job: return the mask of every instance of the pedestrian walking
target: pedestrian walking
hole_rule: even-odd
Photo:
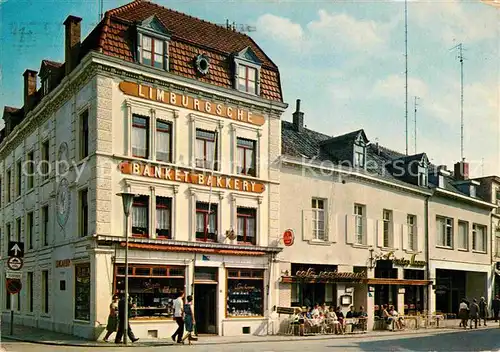
[[[498,295],[497,294],[492,302],[492,308],[495,321],[496,322],[498,322],[498,320],[500,309],[500,300]]]
[[[463,327],[465,330],[467,327],[469,316],[469,310],[465,299],[462,299],[462,300],[459,307],[459,317],[461,321],[459,325],[459,327]]]
[[[476,330],[477,329],[479,314],[479,307],[477,303],[477,299],[474,298],[472,303],[470,305],[469,310],[470,326],[472,330],[473,326],[472,328],[472,323],[474,320],[475,326]]]
[[[132,317],[131,316],[131,312],[133,307],[131,301],[126,299],[124,294],[118,304],[118,330],[115,339],[116,344],[122,343],[122,339],[125,327],[125,305],[128,304],[128,318]],[[129,320],[128,319],[127,330],[127,334],[129,338],[133,343],[139,340],[133,333],[130,326]]]
[[[484,297],[481,297],[479,304],[479,326],[481,326],[481,320],[483,320],[484,324],[484,326],[488,326],[486,325],[487,313],[487,304]]]
[[[184,292],[180,291],[176,300],[174,300],[173,307],[174,311],[174,315],[173,316],[178,326],[177,330],[175,332],[172,336],[172,340],[180,344],[183,343],[182,338],[183,340],[184,326],[183,311],[184,301],[183,303],[184,296]]]
[[[117,331],[118,323],[118,312],[119,308],[118,307],[119,299],[118,295],[113,295],[112,301],[109,307],[110,309],[106,328],[107,332],[103,340],[106,342],[108,342],[109,337],[115,332]]]
[[[185,336],[184,336],[182,340],[184,342],[187,338],[188,340],[189,345],[191,345],[191,341],[196,340],[198,339],[193,336],[194,325],[196,324],[194,316],[194,311],[192,305],[193,298],[190,294],[190,296],[187,296],[187,302],[184,306],[184,319],[185,329],[187,332]]]

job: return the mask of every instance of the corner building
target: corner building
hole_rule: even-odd
[[[80,18],[69,16],[66,21],[65,64],[43,61],[40,74],[43,86],[37,90],[34,70],[25,74],[25,103],[22,109],[8,108],[3,112],[6,124],[0,149],[2,174],[9,188],[2,187],[3,245],[16,238],[28,244],[23,272],[23,290],[20,295],[3,297],[4,319],[13,308],[16,322],[97,339],[104,331],[112,294],[124,291],[125,234],[129,235],[129,292],[136,304],[130,323],[137,337],[169,338],[177,326],[172,318],[172,301],[181,290],[194,296],[198,332],[222,335],[267,334],[274,292],[270,287],[274,256],[281,249],[274,245],[279,232],[279,169],[273,165],[280,152],[280,117],[287,105],[283,103],[278,68],[249,36],[168,9],[146,1],[135,1],[109,12],[84,41],[80,41]],[[18,174],[18,163],[31,159],[38,165],[46,159],[50,172],[47,176]],[[128,223],[124,215],[120,191],[135,194]],[[65,160],[69,163],[66,170],[55,170]]]

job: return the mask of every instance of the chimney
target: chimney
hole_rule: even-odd
[[[28,69],[23,73],[24,79],[24,108],[26,113],[29,109],[30,111],[31,106],[33,103],[33,99],[37,89],[37,72],[33,70]]]
[[[296,131],[300,132],[303,130],[304,124],[303,126],[304,120],[304,113],[300,111],[300,99],[297,99],[296,102],[296,110],[293,114],[293,124],[296,130]]]
[[[77,17],[75,16],[69,15],[63,24],[65,25],[65,74],[69,75],[76,66],[77,66],[80,46],[81,36],[81,24],[82,18]]]
[[[463,161],[457,162],[454,166],[454,175],[455,179],[460,181],[464,181],[469,179],[469,163],[465,161],[465,159],[461,160]]]

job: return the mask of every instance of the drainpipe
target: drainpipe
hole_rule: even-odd
[[[426,253],[425,257],[426,263],[426,268],[427,280],[431,280],[430,259],[430,252],[429,229],[429,199],[431,198],[432,194],[425,197],[424,217],[425,221],[425,237]],[[431,307],[431,302],[432,286],[431,288],[427,287],[427,298],[426,303],[428,313]],[[431,279],[434,281],[434,278]],[[434,284],[433,281],[432,285]]]

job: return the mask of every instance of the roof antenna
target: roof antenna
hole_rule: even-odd
[[[417,100],[421,99],[417,96],[415,96],[414,99],[414,153],[417,154],[417,105],[418,107]]]
[[[406,147],[406,155],[408,155],[408,148],[409,150],[408,143],[408,13],[407,0],[405,0],[405,125]]]
[[[464,60],[463,51],[465,50],[462,43],[460,43],[454,47],[449,50],[458,50],[458,52],[456,58],[460,61],[461,69],[460,76],[461,74],[461,114],[460,112],[461,120],[461,161],[465,160],[464,155],[464,117],[463,113],[464,99],[464,75],[463,64]]]
[[[226,19],[226,24],[222,26],[229,30],[241,32],[241,33],[246,32],[254,32],[258,29],[254,26],[252,26],[245,24],[238,24],[235,22],[230,23],[229,19]]]

